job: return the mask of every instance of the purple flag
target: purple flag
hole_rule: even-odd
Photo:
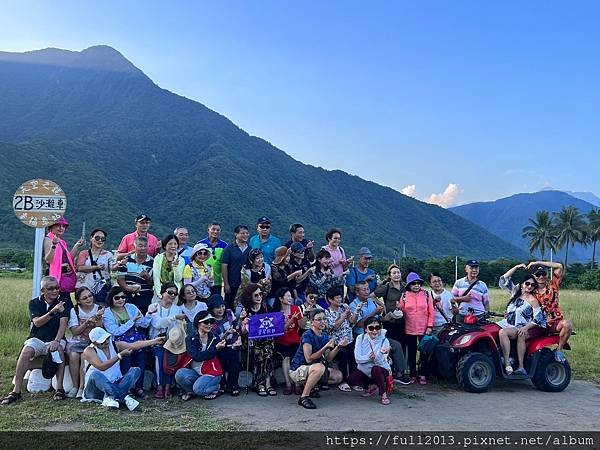
[[[248,338],[252,340],[278,337],[284,335],[285,318],[282,312],[271,313],[252,315],[249,319],[249,331]]]

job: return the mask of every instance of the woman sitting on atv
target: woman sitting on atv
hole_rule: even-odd
[[[502,328],[499,333],[500,345],[503,353],[505,369],[508,376],[513,373],[513,368],[509,360],[511,340],[517,340],[517,346],[518,368],[514,373],[520,375],[527,375],[524,365],[524,359],[527,339],[543,334],[543,330],[546,326],[546,318],[535,296],[535,292],[537,288],[537,283],[533,275],[528,273],[523,282],[516,286],[512,292],[512,296],[507,305],[504,319],[496,324]],[[499,284],[502,289],[506,290],[512,275],[519,268],[526,268],[525,264],[519,264],[507,271],[500,279]]]

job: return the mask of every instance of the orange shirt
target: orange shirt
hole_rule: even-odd
[[[549,284],[547,283],[545,291],[541,293],[536,291],[536,297],[544,313],[546,314],[548,326],[550,326],[555,322],[562,320],[564,317],[559,307],[559,289],[562,278],[562,273],[559,271],[555,271],[552,281]]]

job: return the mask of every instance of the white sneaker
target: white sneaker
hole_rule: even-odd
[[[78,390],[78,389],[74,387],[66,393],[66,396],[69,398],[75,398],[77,394]]]
[[[119,402],[113,398],[109,396],[105,396],[102,402],[102,406],[104,406],[110,408],[119,408]]]
[[[129,395],[127,395],[124,399],[124,401],[128,409],[131,411],[135,410],[138,406],[139,406],[140,402],[136,400],[132,397]]]

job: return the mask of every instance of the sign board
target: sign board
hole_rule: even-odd
[[[53,224],[65,213],[67,205],[66,196],[63,190],[53,181],[42,179],[34,179],[25,182],[18,188],[13,197],[13,209],[18,219],[25,225],[36,228],[43,228]]]
[[[249,330],[248,337],[250,340],[272,338],[284,335],[285,315],[281,312],[273,312],[275,313],[259,314],[250,316],[249,323]]]

